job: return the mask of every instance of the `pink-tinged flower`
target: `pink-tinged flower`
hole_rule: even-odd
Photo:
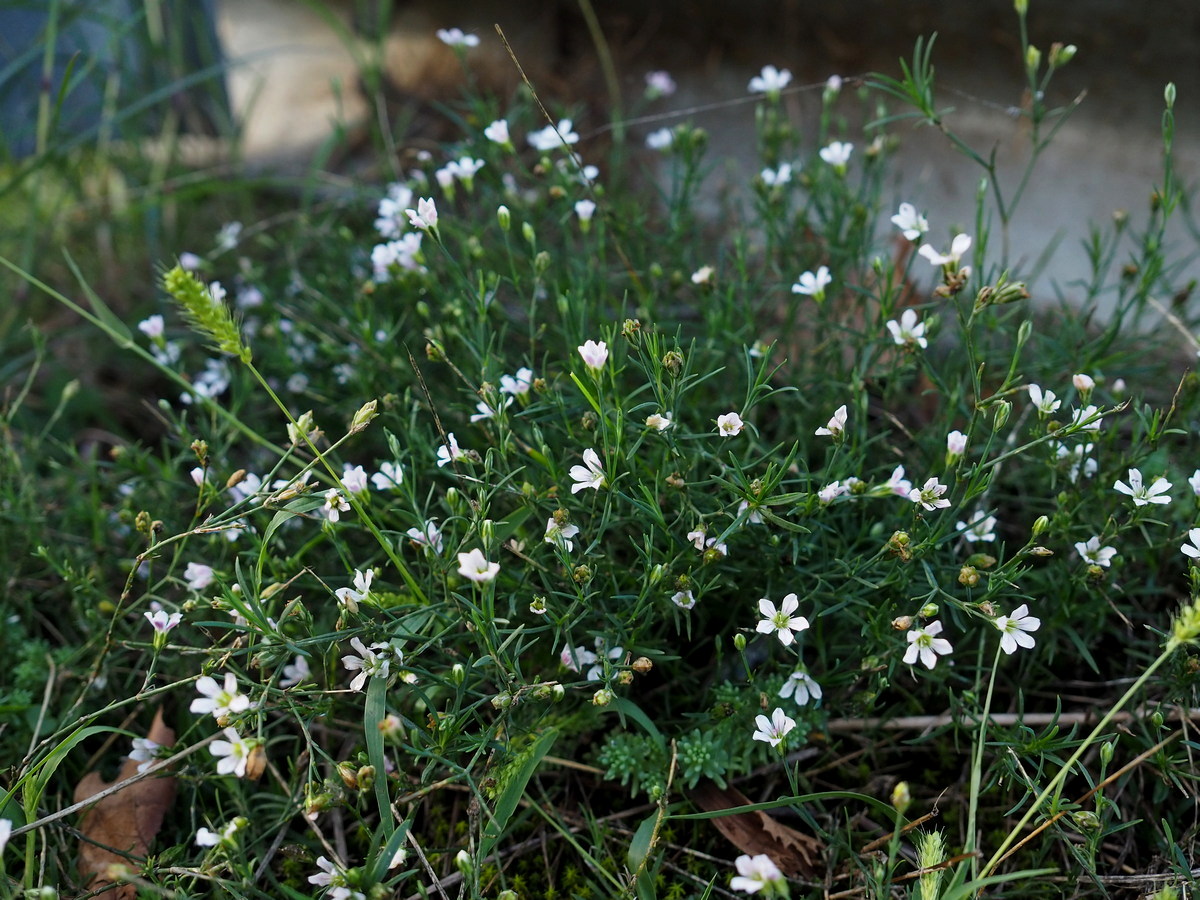
[[[685,610],[689,610],[693,608],[697,602],[691,589],[684,591],[679,591],[672,595],[670,599],[677,606]]]
[[[544,537],[544,542],[557,546],[561,546],[568,553],[573,550],[573,543],[570,539],[578,535],[579,529],[577,525],[573,524],[560,525],[553,517],[549,517]]]
[[[380,464],[379,471],[370,476],[371,485],[379,491],[395,489],[403,484],[404,476],[403,470],[399,463],[385,461]]]
[[[932,510],[949,507],[952,503],[943,497],[947,490],[947,486],[940,484],[936,476],[928,478],[922,489],[912,489],[909,494],[909,498],[912,502],[920,504],[925,510]]]
[[[505,119],[501,119],[491,122],[484,130],[484,136],[490,141],[504,147],[512,147],[512,142],[508,123]]]
[[[470,461],[470,456],[468,452],[460,448],[453,432],[447,434],[447,443],[439,447],[437,451],[438,466],[441,467],[451,462]]]
[[[717,431],[722,437],[737,436],[744,427],[744,423],[739,414],[735,412],[731,412],[718,416],[717,421]]]
[[[854,145],[850,143],[840,142],[833,142],[820,150],[819,155],[822,160],[840,172],[844,172],[852,153]]]
[[[422,528],[414,527],[407,530],[406,534],[413,543],[422,547],[426,553],[440,554],[443,549],[443,539],[439,529],[434,521],[430,519]]]
[[[921,663],[928,669],[933,669],[936,664],[938,655],[949,655],[952,651],[952,645],[945,639],[936,636],[942,632],[943,627],[940,621],[933,621],[924,627],[908,631],[907,635],[908,647],[903,658],[903,662],[910,665],[915,664],[919,658]]]
[[[438,221],[438,215],[435,203],[432,198],[419,198],[416,210],[406,208],[405,212],[412,226],[425,231],[432,231],[436,229]]]
[[[608,349],[605,341],[597,342],[592,340],[588,340],[576,349],[589,369],[599,370],[603,368],[608,358]]]
[[[157,340],[162,338],[165,330],[164,319],[162,315],[154,314],[138,323],[138,329],[145,335],[152,340]]]
[[[1092,536],[1088,541],[1075,543],[1074,547],[1079,555],[1086,563],[1107,568],[1111,566],[1111,559],[1118,554],[1114,547],[1102,547],[1098,536]]]
[[[836,439],[840,439],[843,435],[848,416],[847,406],[843,403],[835,412],[826,425],[815,430],[814,434],[818,436],[830,436]]]
[[[756,632],[764,634],[775,633],[782,644],[788,646],[793,643],[796,634],[809,628],[809,622],[805,617],[791,615],[798,609],[799,603],[796,593],[790,593],[784,597],[778,609],[768,598],[759,599],[758,608],[763,618],[757,623]]]
[[[1028,387],[1029,397],[1041,416],[1047,416],[1052,414],[1060,408],[1061,402],[1052,391],[1043,391],[1039,385],[1031,383]]]
[[[470,33],[464,33],[460,28],[455,27],[447,29],[437,29],[436,36],[445,44],[453,48],[472,48],[479,45],[480,39],[477,35]]]
[[[925,336],[925,323],[918,321],[916,312],[912,308],[907,308],[902,312],[899,320],[889,320],[885,325],[891,334],[895,344],[905,346],[916,345],[923,349],[927,348],[929,342]]]
[[[1188,542],[1182,545],[1181,550],[1185,555],[1192,559],[1200,561],[1200,528],[1193,528],[1188,530]]]
[[[195,486],[200,487],[207,481],[207,471],[202,467],[195,467],[189,471],[189,475]]]
[[[1095,388],[1095,381],[1091,376],[1084,374],[1073,374],[1072,379],[1073,385],[1080,394],[1087,395]]]
[[[243,712],[251,708],[250,698],[239,692],[237,681],[233,673],[225,673],[223,684],[219,684],[211,676],[201,676],[196,683],[196,689],[202,696],[193,700],[189,708],[190,712],[197,714],[211,713],[220,725],[230,714]]]
[[[1005,654],[1011,655],[1019,647],[1029,649],[1035,646],[1035,639],[1031,636],[1031,632],[1037,631],[1041,624],[1041,619],[1028,615],[1029,610],[1027,604],[1022,604],[1009,615],[996,617],[993,621],[997,629],[1001,631],[1001,648]]]
[[[367,474],[361,465],[352,466],[347,463],[344,467],[342,482],[344,488],[351,493],[359,493],[365,491],[368,486],[368,478]]]
[[[762,68],[760,75],[753,77],[748,84],[748,92],[753,93],[761,93],[773,98],[777,97],[780,93],[792,81],[792,73],[786,69],[780,70],[771,65],[767,65]]]
[[[249,758],[259,743],[253,739],[241,738],[233,728],[228,727],[223,729],[223,733],[228,740],[214,740],[209,746],[210,753],[215,757],[219,757],[217,765],[217,773],[223,775],[232,774],[240,778],[245,777]]]
[[[606,484],[606,477],[599,456],[593,448],[588,448],[583,453],[583,460],[585,465],[573,465],[569,473],[574,483],[571,488],[572,495],[588,488],[598,490]]]
[[[522,367],[513,375],[502,375],[500,379],[500,393],[512,396],[524,396],[530,391],[534,380],[534,373],[529,367]]]
[[[825,290],[832,282],[832,277],[827,266],[819,266],[816,272],[808,271],[801,274],[796,282],[792,286],[791,291],[795,294],[812,296],[814,300],[821,301],[825,296]]]
[[[817,494],[819,502],[823,505],[827,505],[833,502],[836,497],[850,494],[850,487],[838,481],[834,481],[819,490]]]
[[[646,73],[645,78],[645,99],[652,100],[673,95],[677,89],[677,85],[669,73],[659,70]]]
[[[962,537],[971,542],[993,542],[996,538],[995,530],[997,523],[996,517],[986,515],[983,510],[976,510],[969,522],[960,521],[956,523],[955,530],[960,532]]]
[[[672,417],[670,413],[654,413],[647,417],[646,422],[646,426],[660,432],[664,431],[672,427],[673,423]]]
[[[338,602],[352,614],[357,612],[359,602],[364,600],[369,596],[374,575],[374,571],[369,569],[364,572],[355,568],[353,582],[355,588],[345,587],[339,588],[335,592]]]
[[[898,213],[891,217],[891,222],[902,231],[904,237],[911,242],[919,240],[929,229],[928,222],[924,216],[918,212],[912,204],[904,202],[899,205]]]
[[[350,643],[359,656],[348,655],[342,657],[341,661],[345,669],[359,673],[351,680],[350,689],[356,692],[362,691],[369,677],[390,678],[392,662],[402,663],[402,655],[390,644],[382,642],[373,643],[367,648],[359,637],[353,637]]]
[[[893,494],[909,499],[912,491],[912,485],[910,481],[905,478],[905,470],[903,466],[897,466],[893,471],[889,479],[884,486]]]
[[[546,152],[564,145],[572,145],[578,142],[580,136],[573,131],[573,122],[570,118],[558,121],[557,130],[554,126],[549,125],[538,131],[532,132],[526,137],[532,147],[540,152]]]
[[[960,458],[965,452],[968,437],[959,431],[955,430],[948,434],[946,440],[947,450],[947,454],[952,460]]]
[[[940,266],[957,266],[961,260],[962,256],[969,250],[972,244],[972,238],[965,234],[958,234],[953,238],[950,251],[945,254],[939,253],[932,245],[926,244],[921,247],[918,252],[933,265]]]
[[[730,889],[753,894],[765,888],[771,889],[777,885],[786,883],[783,874],[771,859],[765,853],[753,856],[741,855],[734,862],[739,874],[730,880]]]
[[[582,671],[584,667],[594,665],[599,659],[596,654],[582,646],[571,647],[567,645],[560,653],[560,661],[563,667],[571,671],[578,673]]]
[[[687,540],[692,543],[697,550],[703,551],[706,534],[705,526],[701,526],[695,530],[688,532],[686,536]]]
[[[347,511],[351,508],[348,502],[336,488],[328,490],[324,496],[324,503],[322,507],[322,512],[330,523],[337,523],[340,519],[341,512]]]
[[[499,563],[489,562],[485,557],[481,549],[475,548],[468,552],[457,554],[459,564],[458,573],[469,580],[479,583],[491,582],[498,574],[500,567]]]
[[[197,592],[202,591],[211,585],[214,579],[214,570],[209,566],[193,562],[186,565],[183,578],[190,589]]]
[[[1114,489],[1131,497],[1135,506],[1144,506],[1150,504],[1157,504],[1163,505],[1171,503],[1171,497],[1165,493],[1173,486],[1165,478],[1159,477],[1149,487],[1143,486],[1143,477],[1139,469],[1132,468],[1127,471],[1129,485],[1119,480],[1114,485]]]
[[[180,612],[168,613],[160,609],[153,612],[147,611],[143,613],[144,617],[148,620],[157,634],[166,634],[180,624],[182,617]]]
[[[823,693],[822,689],[818,682],[804,669],[798,669],[791,674],[781,687],[778,695],[782,698],[794,697],[796,703],[800,706],[808,705],[810,699],[818,701],[822,699]]]
[[[777,747],[797,724],[782,709],[777,707],[769,719],[764,715],[758,715],[755,720],[757,729],[752,736],[754,740],[762,741],[768,743],[773,747]]]

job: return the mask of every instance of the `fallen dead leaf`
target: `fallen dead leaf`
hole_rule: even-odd
[[[162,774],[146,778],[103,798],[84,813],[80,826],[82,836],[77,864],[81,876],[88,879],[87,889],[96,890],[114,882],[108,871],[113,866],[129,866],[128,856],[145,857],[175,796],[177,783],[174,777]],[[96,772],[90,772],[77,784],[74,796],[76,802],[83,802],[116,783],[136,775],[139,763],[127,758],[116,779],[108,783]],[[162,745],[174,744],[175,732],[164,725],[160,708],[146,737]],[[122,884],[107,895],[118,900],[136,900],[136,887],[131,884]]]
[[[732,844],[745,854],[753,855],[766,854],[786,876],[815,877],[818,873],[825,846],[822,841],[782,824],[762,810],[717,817],[709,820]],[[701,810],[715,812],[753,804],[745,795],[733,788],[720,788],[712,782],[701,782],[688,796]]]

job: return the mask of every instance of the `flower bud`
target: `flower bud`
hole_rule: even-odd
[[[503,204],[497,207],[497,220],[500,227],[506,233],[510,230],[511,224],[511,214],[509,208]]]
[[[739,653],[744,651],[746,646],[746,638],[744,634],[740,632],[734,634],[733,640],[734,646]]]
[[[1052,44],[1049,57],[1049,64],[1052,69],[1067,65],[1073,59],[1077,52],[1077,47],[1073,44],[1064,45],[1060,42],[1056,42]]]
[[[522,223],[522,235],[525,241],[532,246],[536,246],[536,233],[533,227],[529,222]]]
[[[664,576],[668,574],[668,570],[666,566],[662,564],[657,564],[651,568],[649,575],[649,581],[651,585],[654,585],[661,581]]]
[[[462,663],[456,663],[451,667],[450,678],[451,682],[456,685],[462,685],[465,679],[465,668]]]
[[[533,263],[533,268],[535,275],[540,276],[546,272],[551,264],[552,258],[548,251],[542,250],[536,254]]]
[[[993,428],[997,431],[1001,430],[1007,422],[1011,412],[1012,404],[1006,400],[997,401],[993,419]]]
[[[1049,557],[1054,555],[1053,551],[1048,548],[1039,545],[1034,547],[1029,551],[1031,555],[1042,557]]]
[[[469,876],[473,869],[473,864],[470,856],[466,850],[459,850],[455,857],[455,865],[464,876]]]
[[[481,523],[480,530],[481,539],[486,546],[490,548],[494,546],[495,538],[495,522],[490,519],[486,519]]]
[[[1172,110],[1176,99],[1176,87],[1173,82],[1169,82],[1165,87],[1164,92],[1164,99],[1167,110]]]
[[[504,890],[497,895],[497,900],[519,900],[517,893],[512,890]]]
[[[367,426],[377,415],[377,400],[372,399],[357,410],[352,419],[349,431],[350,434],[357,434],[364,430]]]
[[[1023,16],[1026,14],[1028,7],[1028,0],[1014,0],[1014,9],[1019,16]]]
[[[1027,47],[1025,62],[1028,74],[1034,78],[1040,65],[1042,55],[1040,50],[1031,44]]]
[[[1114,753],[1114,741],[1105,741],[1100,748],[1100,756],[1102,764],[1106,766],[1111,763]]]
[[[493,707],[500,710],[507,709],[513,705],[514,701],[513,695],[506,691],[498,694],[493,697],[490,702]]]
[[[1032,536],[1036,538],[1045,532],[1049,524],[1049,519],[1047,515],[1043,515],[1034,521],[1031,532]]]
[[[1099,829],[1101,824],[1099,818],[1094,811],[1086,810],[1076,810],[1071,812],[1071,816],[1077,826],[1082,830],[1093,831]]]
[[[902,814],[911,804],[911,795],[907,782],[901,781],[896,784],[892,791],[890,801],[893,807]]]
[[[937,603],[929,602],[922,606],[919,612],[920,617],[928,619],[932,618],[938,615],[940,609]]]
[[[584,564],[575,568],[572,573],[573,580],[578,584],[583,584],[589,581],[592,576],[592,571],[590,567]]]
[[[454,514],[459,515],[464,515],[467,511],[467,502],[459,490],[456,487],[452,486],[445,491],[445,498],[449,507]]]
[[[678,376],[682,371],[684,364],[684,357],[681,351],[677,350],[672,350],[663,355],[662,362],[663,367],[673,376]]]

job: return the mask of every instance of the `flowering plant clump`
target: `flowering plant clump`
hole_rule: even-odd
[[[778,897],[821,888],[884,897],[1108,885],[1117,847],[1125,878],[1146,871],[1155,885],[1200,851],[1187,792],[1186,712],[1200,704],[1200,395],[1192,372],[1200,316],[1189,308],[1185,266],[1171,256],[1167,219],[1188,206],[1170,160],[1173,93],[1163,116],[1167,164],[1144,216],[1124,216],[1086,233],[1088,268],[1055,286],[1009,245],[1027,178],[1011,184],[989,151],[972,150],[936,97],[929,43],[898,74],[793,83],[792,73],[767,65],[737,92],[753,113],[756,159],[737,173],[718,229],[706,216],[708,172],[736,173],[706,155],[712,141],[673,105],[687,91],[661,70],[624,78],[638,86],[632,117],[561,105],[544,88],[493,96],[479,66],[498,49],[493,38],[448,27],[429,38],[463,91],[441,99],[448,137],[439,144],[390,125],[382,93],[370,127],[387,182],[345,173],[304,194],[304,207],[248,217],[266,197],[257,179],[217,223],[203,209],[150,217],[180,223],[159,283],[123,291],[119,306],[70,258],[83,287],[54,288],[54,267],[29,281],[112,341],[85,354],[130,383],[82,372],[74,382],[40,371],[42,340],[6,358],[17,378],[3,405],[0,535],[7,549],[5,628],[10,677],[0,686],[0,895],[112,889],[121,878],[148,893],[231,896],[696,897],[731,891]],[[126,790],[175,792],[146,847],[113,846],[137,862],[97,874],[104,886],[58,861],[71,858],[62,814],[87,774],[131,762]],[[964,223],[892,168],[909,117],[937,126],[929,131],[983,170],[977,211]],[[1035,161],[1070,109],[1051,107],[1051,78],[1073,56],[1067,45],[1029,46],[1022,2],[1012,114],[1025,119]],[[155,183],[184,205],[192,177],[155,162]],[[708,821],[730,817],[754,835],[739,845]],[[108,845],[86,814],[70,823],[90,844]],[[927,819],[941,796],[961,797],[955,816]]]

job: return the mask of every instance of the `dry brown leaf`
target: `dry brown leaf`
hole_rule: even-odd
[[[818,839],[782,824],[762,810],[717,817],[709,820],[725,838],[741,851],[752,856],[765,853],[786,876],[814,877],[818,874],[820,861],[826,846]],[[714,812],[753,804],[745,795],[733,788],[720,788],[712,782],[702,782],[689,793],[689,798],[704,811]]]
[[[144,857],[176,795],[176,779],[165,774],[146,778],[103,798],[84,813],[80,826],[82,837],[77,865],[81,875],[88,880],[87,889],[96,890],[114,882],[108,875],[109,867],[115,864],[129,866],[126,856]],[[127,758],[114,782],[107,782],[96,772],[89,772],[75,788],[75,802],[82,802],[121,781],[137,774],[138,762]],[[174,744],[175,732],[164,725],[160,708],[146,737],[161,745]],[[122,884],[107,895],[118,900],[135,900],[136,888],[133,884]]]

